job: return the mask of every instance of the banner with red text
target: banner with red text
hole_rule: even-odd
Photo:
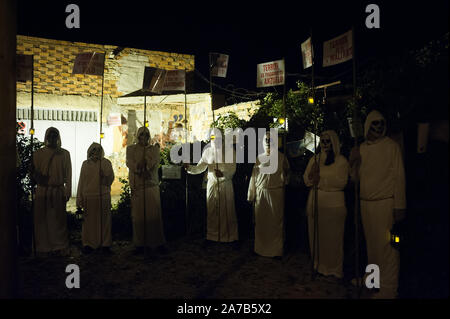
[[[257,87],[267,87],[280,85],[284,85],[285,81],[285,69],[284,60],[271,61],[273,62],[262,63],[257,65]]]
[[[227,70],[228,64],[229,56],[225,54],[215,53],[210,53],[210,58],[211,76],[220,77],[226,77]]]
[[[303,68],[305,69],[311,67],[313,62],[312,63],[313,51],[312,46],[311,37],[309,38],[301,44],[301,50],[303,62]]]
[[[186,71],[184,70],[167,70],[163,91],[185,91],[186,82]]]
[[[341,35],[323,43],[323,65],[324,67],[333,65],[348,61],[353,58],[352,36],[352,32],[351,30]]]

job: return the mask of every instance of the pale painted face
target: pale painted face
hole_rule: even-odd
[[[385,129],[385,121],[381,119],[382,120],[376,120],[371,122],[371,124],[369,128],[368,135],[367,135],[369,140],[375,140],[381,137],[382,137],[383,133]]]
[[[264,147],[264,149],[266,153],[270,153],[271,144],[273,144],[273,141],[270,135],[270,133],[266,133],[266,134],[263,145]]]
[[[327,134],[323,134],[320,139],[320,145],[323,151],[327,152],[332,151],[332,145],[330,136]]]

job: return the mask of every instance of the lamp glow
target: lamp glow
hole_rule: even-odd
[[[145,127],[149,127],[149,125],[148,121],[145,121]]]
[[[34,127],[33,129],[32,127],[29,131],[30,135],[34,135],[35,133]]]
[[[284,124],[285,120],[284,118],[279,118],[278,120],[279,124]]]
[[[104,137],[104,133],[100,133],[100,138],[103,139]]]
[[[308,99],[308,103],[310,104],[314,104],[314,98],[313,97],[309,97]]]

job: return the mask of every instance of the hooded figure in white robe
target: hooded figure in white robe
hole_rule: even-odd
[[[254,202],[255,220],[255,239],[254,252],[262,256],[269,257],[282,257],[284,250],[285,231],[284,222],[285,187],[288,183],[289,163],[286,157],[275,146],[268,133],[263,144],[265,153],[259,155],[254,166],[250,180],[247,198],[248,202]],[[277,152],[278,156],[277,168],[274,173],[268,174],[261,172],[261,166],[271,165],[260,157],[267,156],[270,152]]]
[[[76,206],[83,208],[84,212],[83,216],[84,220],[82,227],[82,245],[96,249],[100,247],[110,247],[112,242],[111,231],[111,185],[114,180],[114,174],[111,162],[104,157],[104,151],[102,147],[99,143],[92,143],[87,152],[87,158],[82,165],[78,185]]]
[[[322,132],[320,140],[320,154],[316,155],[317,165],[315,165],[315,156],[311,157],[308,164],[303,177],[306,186],[311,188],[309,194],[307,205],[308,227],[311,255],[314,256],[314,267],[320,273],[326,276],[334,276],[337,278],[343,278],[344,235],[345,221],[347,213],[345,202],[344,190],[349,178],[349,166],[346,158],[340,154],[340,143],[337,134],[332,129]],[[314,184],[317,183],[318,216],[317,232],[314,232],[314,202],[315,198],[314,193]],[[314,244],[316,248],[314,253],[313,249]],[[316,237],[314,243],[314,233]]]
[[[234,149],[225,145],[222,141],[222,133],[218,131],[213,140],[210,147],[204,149],[200,160],[196,166],[191,165],[186,168],[189,174],[200,174],[208,169],[207,178],[207,230],[206,239],[219,242],[233,242],[238,240],[238,226],[235,208],[234,193],[232,179],[236,170],[236,166]],[[225,163],[225,152],[233,152],[233,163]]]
[[[399,145],[389,137],[385,136],[386,130],[386,121],[382,114],[375,110],[369,113],[364,125],[364,132],[366,141],[361,144],[358,153],[358,148],[353,148],[350,160],[352,167],[352,177],[359,176],[360,182],[360,197],[362,222],[367,245],[368,263],[378,265],[380,270],[380,292],[374,297],[381,298],[396,298],[398,293],[399,251],[390,245],[390,231],[396,219],[400,219],[406,209],[405,176],[402,155]]]
[[[136,143],[127,147],[126,154],[126,164],[129,169],[129,180],[131,192],[131,198],[133,230],[133,241],[135,246],[139,248],[145,247],[156,248],[162,247],[166,243],[161,212],[161,207],[158,168],[160,161],[160,149],[158,145],[149,145],[150,133],[147,127],[140,127],[137,132],[136,137]]]
[[[33,175],[37,185],[35,193],[34,212],[34,223],[36,251],[42,253],[46,253],[54,251],[60,251],[68,248],[69,244],[67,225],[66,204],[71,196],[71,189],[72,183],[71,176],[72,175],[70,153],[61,147],[61,141],[59,132],[55,127],[51,127],[46,130],[44,143],[44,147],[34,152],[33,157]]]

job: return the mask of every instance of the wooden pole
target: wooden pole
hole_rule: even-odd
[[[16,247],[17,243],[16,222],[17,217],[16,192],[16,79],[16,1],[12,0],[0,1],[0,88],[0,93],[2,124],[0,127],[0,135],[2,139],[0,145],[0,234],[1,238],[0,243],[0,299],[17,297],[18,270],[17,259],[17,251]]]

